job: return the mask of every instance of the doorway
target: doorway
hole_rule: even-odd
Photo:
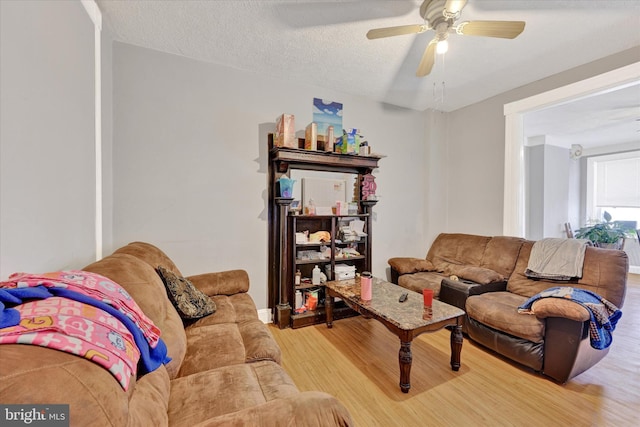
[[[503,231],[504,235],[509,235],[525,237],[527,228],[525,199],[526,191],[525,162],[524,150],[526,142],[524,135],[524,118],[525,114],[589,97],[613,91],[622,88],[638,84],[640,73],[640,61],[633,64],[566,86],[508,104],[504,105],[505,121],[505,166],[504,199],[504,214]],[[637,269],[640,274],[640,267],[633,267],[632,272]]]
[[[504,105],[505,123],[505,150],[503,234],[524,237],[526,228],[525,216],[525,168],[524,149],[525,145],[524,132],[524,114],[583,98],[615,90],[620,88],[637,84],[640,79],[640,61],[624,67],[581,81],[508,104]]]

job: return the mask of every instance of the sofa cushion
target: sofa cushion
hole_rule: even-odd
[[[270,360],[280,364],[282,360],[281,350],[271,333],[261,320],[257,319],[241,321],[238,325],[239,331],[242,337],[245,349],[245,362],[254,362],[264,360]]]
[[[504,280],[510,276],[515,267],[521,247],[525,240],[517,237],[503,236],[495,236],[487,243],[480,267],[487,268],[497,272],[505,278]]]
[[[189,350],[183,362],[178,376],[182,377],[196,373],[225,366],[237,364],[243,364],[245,361],[245,349],[242,336],[236,323],[225,323],[213,325],[203,326],[195,328],[191,327],[187,328],[186,332],[188,345]]]
[[[425,259],[414,258],[406,257],[396,257],[388,260],[388,264],[395,270],[400,274],[410,274],[418,272],[429,271],[435,270],[435,267],[432,262]]]
[[[430,289],[434,290],[434,298],[439,296],[442,279],[448,277],[447,275],[435,272],[421,272],[419,273],[401,275],[398,279],[398,285],[415,292],[422,293],[422,289]]]
[[[582,278],[563,281],[546,280],[542,279],[536,280],[529,278],[525,275],[532,247],[534,242],[526,241],[521,248],[515,268],[508,281],[507,290],[514,293],[529,298],[549,288],[559,286],[568,286],[577,287],[591,291],[601,296],[621,308],[625,297],[627,273],[628,269],[628,257],[624,251],[590,247],[586,247]]]
[[[505,277],[498,273],[490,269],[467,265],[451,265],[443,272],[447,275],[455,275],[461,278],[466,279],[481,284],[486,284],[505,281]]]
[[[206,371],[180,378],[172,381],[171,393],[169,405],[169,424],[173,426],[193,426],[208,419],[254,407],[276,399],[298,394],[298,390],[292,380],[280,366],[273,362],[265,361],[249,364],[239,364]],[[277,413],[273,415],[276,419],[280,418]]]
[[[518,312],[518,307],[525,302],[528,298],[508,292],[489,292],[481,295],[470,296],[467,300],[465,309],[469,317],[491,328],[505,333],[514,336],[528,340],[535,343],[544,342],[545,323],[534,315],[522,314]]]
[[[183,323],[177,312],[168,299],[161,279],[153,267],[147,263],[134,256],[117,252],[84,268],[84,270],[97,273],[109,278],[123,287],[132,297],[147,316],[161,331],[161,337],[167,347],[168,356],[172,359],[166,366],[170,378],[176,377],[187,350],[187,343]]]
[[[251,362],[259,360],[271,360],[277,363],[281,363],[282,357],[281,350],[266,326],[258,317],[254,302],[248,294],[241,293],[230,296],[221,295],[212,297],[216,303],[217,307],[216,313],[198,320],[188,326],[187,331],[203,327],[230,323],[236,325],[244,347],[244,362]]]
[[[167,296],[182,318],[191,320],[207,316],[215,312],[216,308],[215,302],[202,292],[193,286],[189,280],[170,271],[159,265],[157,271],[161,278],[165,286],[167,292]]]
[[[147,263],[155,269],[158,266],[162,266],[178,275],[183,275],[173,261],[161,250],[157,247],[151,244],[144,242],[133,242],[116,250],[114,253],[119,254],[129,254]]]
[[[480,266],[486,246],[491,237],[467,234],[453,233],[455,234],[443,233],[436,238],[428,252],[426,259],[432,262],[437,270],[443,272],[448,265],[453,264]]]

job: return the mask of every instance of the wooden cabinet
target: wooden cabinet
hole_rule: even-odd
[[[311,277],[311,271],[317,264],[326,275],[328,265],[329,279],[331,279],[336,265],[342,263],[355,266],[358,273],[371,269],[372,229],[372,207],[376,204],[376,200],[362,200],[362,186],[363,178],[377,168],[380,157],[351,155],[307,150],[273,147],[273,137],[269,134],[269,264],[268,287],[269,307],[273,310],[274,321],[280,328],[297,327],[323,322],[325,318],[323,305],[319,304],[317,309],[300,314],[295,314],[295,290],[306,290],[307,285],[295,286],[295,272],[299,269],[304,277]],[[289,173],[291,169],[349,173],[357,175],[354,199],[358,204],[358,213],[351,215],[291,215],[289,208],[293,199],[279,197],[278,178]],[[363,231],[366,235],[353,242],[344,242],[339,237],[340,227],[353,220],[364,221]],[[296,243],[295,234],[306,230],[312,233],[319,231],[328,231],[331,237],[330,242],[300,244]],[[302,252],[307,251],[319,252],[322,248],[328,256],[323,259],[307,259]],[[348,315],[350,309],[338,306],[334,311],[334,316]],[[351,256],[341,256],[350,247],[359,254]],[[320,290],[320,303],[322,303],[324,291]]]

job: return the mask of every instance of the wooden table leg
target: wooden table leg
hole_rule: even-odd
[[[333,315],[334,297],[328,292],[326,293],[325,302],[325,310],[327,327],[332,329]]]
[[[399,353],[400,377],[400,388],[403,393],[408,393],[410,388],[410,373],[412,362],[411,342],[401,342]]]
[[[463,341],[462,328],[460,324],[458,324],[451,328],[450,345],[451,343],[451,366],[453,371],[458,371],[460,367],[460,358]]]

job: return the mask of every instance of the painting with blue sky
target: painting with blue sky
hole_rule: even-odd
[[[318,135],[326,135],[326,131],[329,125],[334,126],[334,132],[335,138],[342,134],[343,125],[342,124],[343,104],[341,103],[315,98],[313,100],[313,121],[317,123],[318,131]]]

